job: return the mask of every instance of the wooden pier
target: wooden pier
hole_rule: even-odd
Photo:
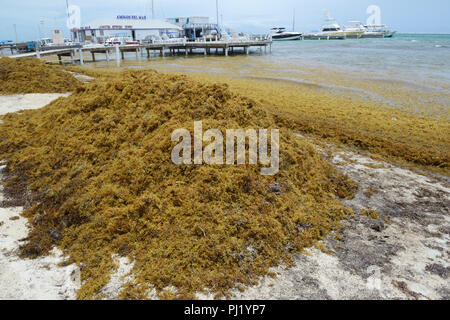
[[[53,50],[38,51],[10,56],[12,58],[35,57],[40,58],[44,56],[57,56],[60,63],[62,64],[62,57],[71,57],[71,63],[79,62],[82,66],[85,62],[85,53],[90,53],[92,57],[92,61],[96,61],[96,54],[105,54],[107,62],[114,59],[119,67],[122,61],[125,57],[124,53],[131,52],[135,52],[137,61],[146,55],[147,58],[151,58],[151,53],[156,53],[163,57],[170,55],[182,54],[187,56],[194,53],[201,53],[205,55],[218,54],[227,56],[231,53],[242,53],[248,55],[251,48],[256,48],[263,52],[267,53],[268,48],[272,53],[272,40],[268,39],[257,40],[231,41],[198,41],[194,42],[184,41],[171,41],[147,44],[131,45],[100,46],[72,48],[60,48]]]

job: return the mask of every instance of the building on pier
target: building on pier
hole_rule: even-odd
[[[86,43],[86,42],[97,43],[105,43],[109,38],[118,37],[128,38],[133,41],[143,41],[150,38],[160,38],[158,37],[176,38],[184,36],[184,30],[179,26],[165,21],[149,19],[145,16],[138,16],[120,15],[113,19],[98,19],[89,23],[81,28],[72,30],[73,37],[75,42]]]
[[[208,17],[192,16],[194,17],[183,17],[169,18],[165,20],[169,23],[176,25],[183,29],[183,35],[188,39],[205,38],[209,39],[214,38],[220,33],[220,29],[218,24],[210,23]]]

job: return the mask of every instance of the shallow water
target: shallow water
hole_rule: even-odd
[[[337,41],[306,41],[295,43],[278,43],[271,57],[284,61],[288,61],[295,64],[310,64],[331,67],[343,68],[356,72],[361,71],[379,76],[396,74],[399,79],[411,80],[411,76],[427,80],[438,80],[450,83],[450,35],[414,35],[398,35],[390,39],[368,39]]]
[[[324,67],[342,69],[348,72],[359,72],[379,76],[386,76],[394,74],[405,80],[411,80],[410,76],[419,77],[423,80],[442,81],[450,83],[450,35],[434,35],[406,34],[396,36],[390,39],[371,39],[324,41],[302,41],[274,42],[272,54],[268,55],[260,54],[259,49],[253,49],[251,57],[258,63],[263,62],[274,64],[284,67],[294,66],[301,67]],[[250,58],[241,67],[248,68],[257,67]],[[134,52],[126,55],[127,59],[136,60]],[[171,62],[173,66],[178,66],[177,60]],[[181,59],[186,59],[183,52]],[[199,57],[190,56],[190,59]],[[229,63],[235,63],[230,59]]]

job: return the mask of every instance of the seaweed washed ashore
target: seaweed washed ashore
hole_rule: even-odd
[[[73,91],[80,83],[73,75],[63,70],[58,66],[50,65],[45,65],[41,60],[29,58],[14,59],[5,57],[0,59],[0,94],[48,93],[64,93]]]
[[[258,165],[224,166],[175,166],[170,158],[172,148],[171,133],[178,128],[191,128],[194,120],[203,121],[204,129],[217,128],[223,131],[228,128],[276,128],[275,119],[258,103],[234,92],[225,85],[200,83],[185,76],[163,74],[150,71],[127,71],[110,78],[98,79],[87,85],[79,86],[71,96],[59,99],[39,110],[30,110],[2,116],[0,152],[7,165],[4,184],[6,195],[18,201],[17,205],[27,205],[24,214],[33,226],[28,239],[21,249],[22,257],[35,257],[46,254],[56,245],[70,258],[64,263],[76,263],[81,266],[82,286],[78,293],[80,299],[102,298],[101,289],[106,285],[115,266],[113,256],[127,257],[134,262],[131,281],[126,284],[120,294],[121,298],[148,298],[153,291],[160,298],[193,298],[198,292],[212,293],[219,297],[230,297],[230,289],[258,283],[260,276],[269,275],[269,268],[282,264],[291,265],[293,253],[300,252],[340,227],[340,221],[353,214],[337,198],[351,198],[356,187],[347,177],[339,173],[306,141],[297,139],[289,129],[280,128],[280,171],[275,177],[261,176]]]

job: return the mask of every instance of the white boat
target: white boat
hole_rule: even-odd
[[[396,33],[391,31],[390,31],[388,27],[385,25],[364,25],[359,21],[349,21],[349,23],[353,23],[353,25],[349,27],[344,27],[344,31],[347,32],[356,32],[361,31],[364,33],[359,37],[362,38],[386,38],[391,37]]]
[[[272,39],[274,41],[288,41],[301,40],[302,38],[302,33],[296,32],[290,32],[286,31],[286,28],[272,28],[269,33],[269,35]]]
[[[325,11],[325,18],[326,24],[323,25],[320,32],[317,32],[304,35],[304,39],[320,39],[318,40],[327,39],[349,39],[372,38],[389,38],[393,36],[396,32],[394,31],[390,31],[386,25],[364,25],[359,21],[348,21],[353,25],[341,27],[330,15],[329,12]]]
[[[53,44],[52,39],[48,38],[43,38],[39,40],[39,43],[40,47],[45,47],[52,46]]]
[[[329,37],[330,38],[342,39],[351,38],[361,38],[365,32],[365,28],[361,25],[350,27],[346,27],[342,28],[330,14],[326,10],[325,15],[326,15],[325,20],[325,24],[321,28],[321,32],[316,33],[315,36],[325,38]]]
[[[343,30],[346,34],[346,38],[362,38],[367,34],[368,36],[369,32],[368,31],[363,24],[359,21],[350,21],[348,22],[353,24],[350,26],[345,26],[344,25]]]
[[[396,31],[392,31],[387,25],[365,25],[364,27],[366,28],[367,32],[379,34],[382,34],[382,37],[387,38],[391,38],[395,35]]]
[[[110,46],[117,45],[115,44],[122,45],[129,45],[133,44],[134,45],[139,44],[139,41],[135,41],[131,38],[133,37],[126,36],[120,37],[120,36],[118,37],[112,37],[108,39],[105,41],[105,45]]]
[[[290,32],[286,31],[286,28],[282,28],[280,27],[271,29],[268,36],[274,41],[289,41],[302,40],[303,36],[303,34],[298,32],[295,32],[295,22],[296,18],[295,9],[293,11],[293,17],[292,30],[294,31]]]

